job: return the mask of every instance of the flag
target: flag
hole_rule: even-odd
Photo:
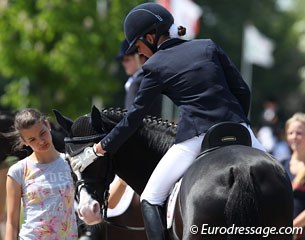
[[[275,47],[275,45],[273,41],[265,36],[261,33],[260,33],[256,27],[250,24],[247,24],[244,29],[243,48],[243,55],[244,61],[249,62],[247,63],[255,64],[260,66],[269,68],[270,67],[274,64],[273,51]]]
[[[157,0],[156,2],[160,4],[171,12],[175,20],[175,24],[178,26],[182,25],[182,26],[186,27],[186,38],[188,39],[192,39],[196,37],[196,36],[199,32],[199,24],[200,18],[202,14],[202,9],[196,4],[191,0]]]

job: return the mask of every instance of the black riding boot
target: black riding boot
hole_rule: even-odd
[[[153,205],[148,202],[149,201],[143,200],[141,203],[142,214],[143,216],[146,233],[148,240],[166,240],[168,239],[168,235],[166,225],[166,220],[164,211],[162,206],[157,205]]]

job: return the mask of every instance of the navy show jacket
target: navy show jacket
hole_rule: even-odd
[[[126,88],[125,101],[125,109],[130,110],[133,103],[137,95],[137,93],[140,87],[141,82],[144,76],[144,74],[142,68],[140,68],[136,73],[131,76],[132,80],[127,90]],[[146,114],[152,116],[161,117],[162,107],[162,94],[160,93],[159,95],[154,98],[153,103],[150,109]]]
[[[110,132],[101,142],[103,149],[108,152],[115,153],[120,146],[134,133],[151,107],[154,97],[161,93],[167,95],[179,108],[179,115],[176,139],[175,144],[184,141],[205,132],[214,124],[225,121],[242,122],[249,123],[247,116],[249,110],[250,100],[250,92],[249,88],[232,62],[226,55],[223,50],[219,47],[210,39],[202,39],[187,41],[173,38],[163,42],[156,53],[149,58],[142,67],[144,74],[137,96],[130,110],[127,114]]]

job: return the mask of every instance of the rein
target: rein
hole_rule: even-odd
[[[122,225],[107,221],[105,221],[105,223],[111,226],[115,227],[119,229],[125,230],[140,231],[144,231],[145,229],[145,227],[133,227],[125,225]]]

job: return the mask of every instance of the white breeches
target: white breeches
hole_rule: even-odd
[[[167,198],[169,194],[171,189],[178,180],[182,177],[185,172],[191,165],[199,154],[201,149],[201,145],[205,134],[201,134],[200,136],[196,136],[183,142],[173,145],[166,153],[160,161],[153,172],[141,196],[141,201],[145,199],[147,201],[151,204],[159,205],[163,205]],[[250,133],[252,141],[252,147],[265,151],[263,147],[256,138],[253,133],[250,127],[246,124],[241,124],[247,127]]]

